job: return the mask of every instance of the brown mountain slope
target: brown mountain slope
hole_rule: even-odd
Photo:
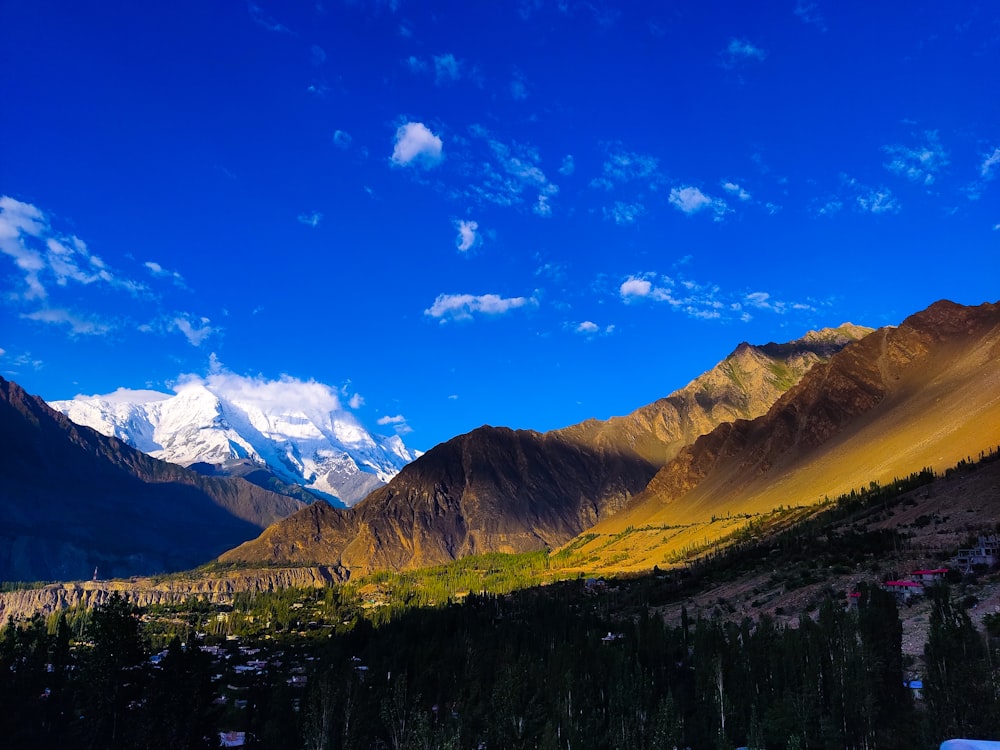
[[[872,333],[874,329],[845,323],[838,327],[809,332],[803,338],[784,344],[771,343],[761,346],[742,343],[724,360],[680,390],[622,417],[613,417],[606,421],[591,420],[556,431],[561,436],[584,444],[598,446],[629,446],[638,455],[656,465],[664,465],[682,448],[720,424],[738,419],[752,419],[762,415],[815,364],[825,361],[848,344]]]
[[[655,476],[647,488],[624,512],[589,531],[597,536],[580,549],[624,568],[645,568],[668,561],[678,547],[705,542],[732,530],[744,521],[722,520],[732,515],[765,513],[778,506],[811,504],[875,481],[888,481],[928,466],[939,470],[1000,443],[1000,304],[964,307],[944,300],[907,319],[897,328],[882,329],[836,354],[829,362],[813,369],[763,417],[721,425],[683,450]]]
[[[96,565],[103,575],[130,575],[180,569],[203,563],[227,548],[258,533],[260,529],[303,507],[302,503],[240,480],[205,477],[186,469],[151,458],[120,441],[79,426],[11,382],[0,378],[0,580],[30,580],[90,577]]]
[[[673,395],[625,416],[604,422],[592,421],[546,434],[486,426],[443,443],[409,465],[388,486],[378,489],[347,513],[320,507],[311,508],[265,531],[261,537],[223,555],[220,560],[249,562],[280,561],[345,566],[356,573],[381,568],[406,568],[442,563],[470,554],[494,551],[517,552],[557,546],[622,508],[682,446],[725,419],[761,414],[812,366],[871,330],[849,325],[810,334],[797,342],[756,347],[744,344],[718,366]]]

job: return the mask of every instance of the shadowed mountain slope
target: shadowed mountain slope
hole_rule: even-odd
[[[188,568],[205,562],[227,548],[253,536],[269,524],[302,508],[304,504],[237,479],[205,477],[186,469],[151,458],[120,441],[77,425],[14,383],[0,379],[0,580],[23,580],[89,578],[97,566],[102,576],[123,576]]]
[[[898,328],[884,328],[850,346],[810,372],[762,417],[722,424],[687,447],[658,472],[644,492],[623,512],[589,530],[598,536],[579,549],[609,559],[627,557],[627,567],[641,568],[664,563],[666,553],[692,540],[663,531],[690,526],[697,529],[698,542],[732,529],[711,519],[767,512],[781,505],[809,505],[876,481],[883,482],[929,467],[941,470],[1000,443],[1000,304],[965,307],[944,300],[906,319]]]
[[[755,347],[745,343],[716,367],[681,390],[627,416],[600,422],[594,420],[546,434],[485,426],[441,444],[407,466],[386,486],[377,490],[348,512],[318,506],[301,512],[219,558],[225,562],[285,562],[342,565],[357,573],[382,568],[409,568],[441,563],[467,555],[494,551],[519,552],[558,546],[625,506],[681,447],[724,420],[761,414],[808,369],[872,329],[848,325],[811,334],[796,342]]]

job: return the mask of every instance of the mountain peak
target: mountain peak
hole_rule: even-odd
[[[77,423],[118,438],[155,457],[217,475],[236,472],[272,488],[275,479],[286,485],[298,485],[315,494],[350,506],[389,480],[418,455],[408,450],[398,436],[384,437],[372,435],[319,384],[285,380],[265,382],[233,376],[214,380],[191,379],[178,386],[174,395],[120,389],[106,396],[91,396],[51,402],[51,406]]]

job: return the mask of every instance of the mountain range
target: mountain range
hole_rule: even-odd
[[[399,436],[372,436],[348,411],[331,409],[331,403],[322,398],[304,399],[289,408],[286,395],[277,392],[285,386],[281,381],[263,384],[238,380],[238,388],[226,387],[226,379],[183,382],[175,394],[121,389],[106,396],[79,396],[71,400],[53,401],[49,405],[75,422],[121,440],[151,456],[215,476],[240,476],[260,486],[310,502],[318,498],[349,507],[393,478],[403,466],[420,454],[407,449]]]
[[[0,580],[42,580],[90,578],[96,566],[101,577],[173,571],[198,565],[229,548],[258,534],[263,528],[303,507],[303,503],[236,478],[209,477],[148,456],[119,440],[78,425],[14,383],[0,379]]]
[[[777,399],[812,369],[853,342],[871,333],[872,329],[849,324],[813,333],[789,344],[740,345],[729,357],[679,391],[625,416],[603,421],[594,420],[546,433],[485,426],[438,445],[404,468],[396,478],[347,511],[314,505],[266,530],[259,538],[222,555],[222,562],[320,564],[341,566],[358,574],[380,568],[410,568],[446,562],[470,554],[498,551],[517,552],[557,547],[628,506],[683,447],[721,423],[764,415]]]
[[[569,548],[593,569],[637,570],[670,563],[678,551],[708,545],[771,516],[776,508],[812,508],[841,493],[932,467],[938,471],[1000,445],[1000,303],[967,307],[943,300],[893,326],[875,330],[849,325],[812,333],[788,344],[739,345],[731,355],[675,393],[621,417],[585,422],[548,433],[484,426],[434,447],[351,508],[338,508],[322,502],[306,506],[235,478],[207,477],[142,454],[120,441],[78,426],[5,380],[0,415],[0,474],[7,553],[0,577],[52,578],[56,560],[71,560],[76,570],[96,559],[115,560],[119,570],[139,567],[165,569],[207,561],[204,549],[233,547],[217,558],[236,567],[319,566],[339,578],[385,568],[406,569],[447,562],[470,554]],[[222,546],[225,534],[242,537]]]

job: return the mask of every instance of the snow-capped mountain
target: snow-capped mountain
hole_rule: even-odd
[[[122,389],[105,396],[82,396],[49,404],[73,421],[119,439],[156,458],[214,473],[237,474],[262,484],[260,471],[273,474],[279,481],[300,486],[350,507],[396,475],[403,466],[420,454],[407,449],[399,436],[372,436],[351,413],[341,407],[335,393],[325,385],[286,378],[273,382],[224,374],[203,379],[191,379],[176,388],[176,394]]]

